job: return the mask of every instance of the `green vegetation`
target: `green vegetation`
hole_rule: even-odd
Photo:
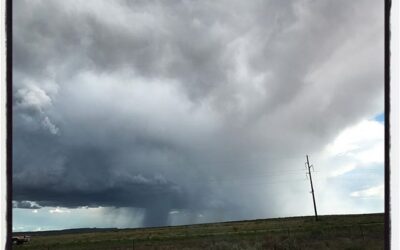
[[[27,244],[13,246],[13,249],[38,250],[81,250],[85,249],[102,250],[124,250],[133,249],[137,250],[158,249],[345,249],[349,250],[364,249],[384,249],[384,214],[368,214],[361,215],[320,216],[320,221],[316,222],[313,217],[300,217],[217,223],[170,227],[135,229],[128,229],[87,232],[65,232],[61,231],[57,233],[51,232],[31,233],[31,241]]]

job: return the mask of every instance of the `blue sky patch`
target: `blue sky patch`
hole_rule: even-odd
[[[380,114],[374,117],[374,121],[375,120],[379,122],[384,123],[384,119],[385,119],[384,113],[380,113]]]

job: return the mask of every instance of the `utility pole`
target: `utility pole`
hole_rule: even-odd
[[[307,162],[306,162],[308,170],[309,180],[310,178],[311,191],[313,199],[313,202],[315,214],[315,220],[318,221],[318,216],[317,211],[315,198],[313,185],[311,172],[310,169],[311,167],[309,163],[309,158],[307,154],[306,157]]]

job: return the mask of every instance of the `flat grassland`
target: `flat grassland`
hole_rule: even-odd
[[[343,215],[321,216],[319,221],[315,221],[313,217],[299,217],[255,220],[168,227],[133,229],[116,229],[98,230],[92,229],[64,231],[52,231],[36,233],[22,233],[31,236],[31,242],[21,245],[14,245],[12,249],[39,250],[81,250],[85,249],[100,250],[124,250],[133,249],[137,250],[158,249],[349,249],[384,249],[384,214],[365,214],[363,215]]]

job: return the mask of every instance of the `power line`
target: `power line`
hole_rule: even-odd
[[[256,180],[238,180],[220,181],[216,181],[208,182],[211,184],[239,184],[249,186],[254,184],[257,185],[266,185],[282,183],[287,183],[297,181],[306,181],[306,179],[302,178],[294,178],[292,179],[277,180],[269,181],[261,180],[261,179],[254,181]]]
[[[305,156],[276,156],[268,157],[263,156],[263,157],[252,158],[244,160],[240,159],[233,159],[233,158],[229,160],[225,159],[213,160],[208,160],[201,163],[200,165],[216,166],[220,165],[224,165],[233,163],[237,164],[238,163],[247,165],[251,163],[258,162],[265,160],[267,161],[286,160],[295,160],[303,158]]]
[[[234,180],[252,179],[256,179],[264,177],[277,177],[291,175],[297,175],[301,172],[299,171],[305,171],[301,169],[298,170],[292,171],[287,171],[277,172],[279,171],[272,172],[254,173],[254,175],[248,175],[242,176],[244,175],[239,176],[240,179],[236,176],[226,176],[222,178],[220,177],[209,177],[208,179],[212,181],[225,181]]]

